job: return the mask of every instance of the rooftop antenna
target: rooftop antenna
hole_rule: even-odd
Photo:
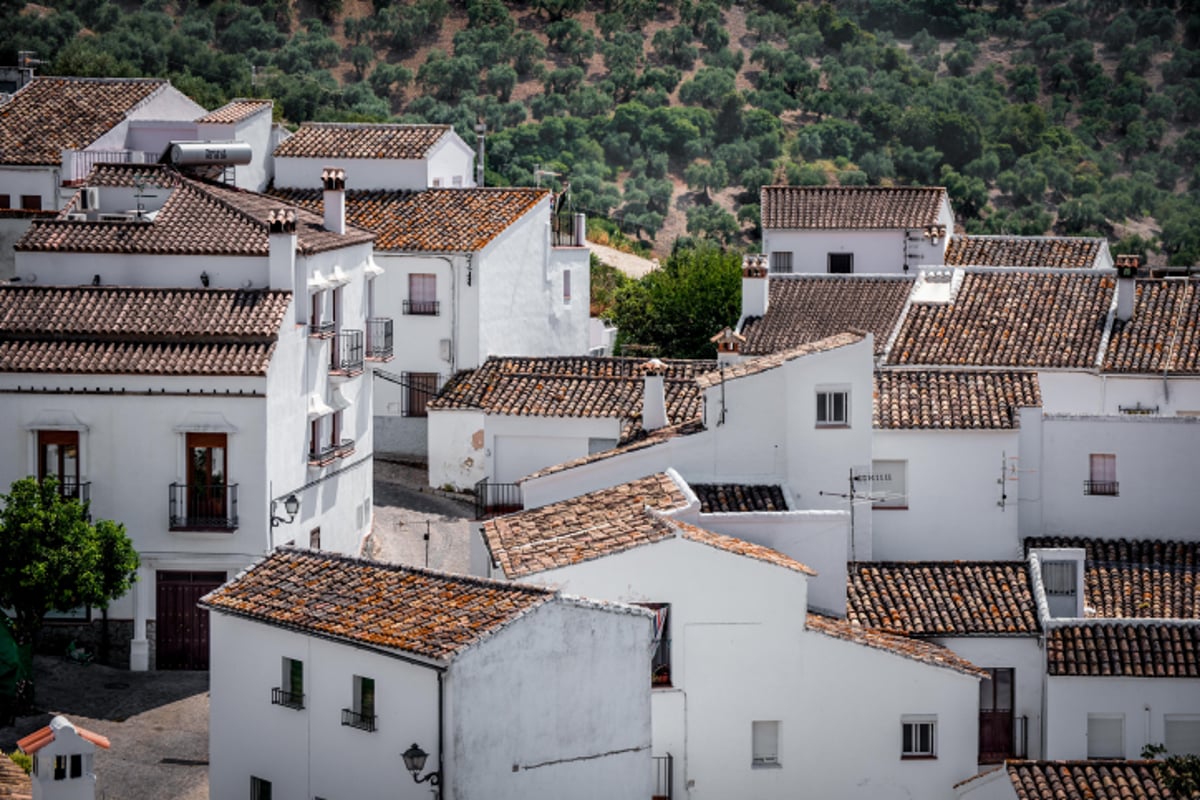
[[[541,176],[547,176],[560,177],[560,173],[542,169],[540,163],[536,167],[534,172],[535,180],[535,186],[540,189]]]
[[[135,172],[132,178],[136,203],[136,214],[139,219],[143,216],[144,208],[144,204],[143,199],[147,197],[152,198],[158,197],[153,194],[148,194],[144,191],[148,185],[157,185],[153,175],[140,172]]]

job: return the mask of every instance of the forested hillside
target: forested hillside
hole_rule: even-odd
[[[1196,264],[1200,254],[1200,3],[1117,0],[973,3],[944,0],[855,0],[822,5],[774,0],[736,4],[723,0],[529,0],[304,0],[121,3],[74,0],[36,5],[0,0],[0,63],[15,63],[17,49],[37,51],[43,74],[165,76],[209,108],[236,96],[273,96],[285,122],[328,120],[450,122],[472,144],[477,118],[488,123],[487,181],[492,184],[569,183],[573,205],[667,251],[679,235],[753,246],[757,239],[758,188],[765,183],[828,184],[912,183],[946,185],[969,232],[1105,234],[1121,252],[1146,252],[1158,263]]]

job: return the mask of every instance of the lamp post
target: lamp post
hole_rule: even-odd
[[[289,515],[286,519],[275,516],[275,510],[277,506],[277,500],[271,500],[271,527],[277,527],[280,523],[291,524],[294,520],[297,513],[298,513],[300,502],[296,495],[292,492],[284,501],[284,510]]]
[[[435,770],[422,777],[417,776],[424,769],[428,755],[415,742],[401,755],[406,769],[411,773],[415,783],[429,782],[433,786],[438,786],[440,782],[440,771]]]

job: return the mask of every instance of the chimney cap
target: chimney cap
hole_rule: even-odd
[[[746,337],[738,333],[728,326],[726,326],[719,332],[710,338],[710,342],[717,343],[730,342],[745,343]]]
[[[1141,264],[1141,256],[1137,254],[1119,254],[1115,256],[1115,266],[1118,272],[1119,277],[1124,278],[1135,278],[1140,270]]]
[[[766,254],[748,254],[743,257],[743,265],[742,270],[744,278],[765,278],[768,272],[767,259]]]
[[[329,191],[333,190],[338,191],[345,189],[345,173],[344,169],[333,167],[325,167],[322,171],[322,181],[324,190]]]
[[[271,210],[268,215],[268,224],[270,233],[290,233],[294,234],[296,231],[296,215],[294,209],[288,208],[281,208]]]
[[[668,368],[664,362],[657,358],[653,358],[643,364],[642,369],[646,375],[664,375]]]

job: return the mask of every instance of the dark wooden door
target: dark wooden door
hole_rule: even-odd
[[[158,669],[207,669],[209,665],[209,627],[208,612],[198,607],[198,599],[226,582],[226,572],[214,572],[158,571],[157,575],[156,620],[156,663]]]
[[[989,677],[982,680],[980,686],[979,763],[997,763],[1014,755],[1013,716],[1014,672],[1013,668],[989,668]]]
[[[69,497],[77,496],[79,485],[79,435],[77,431],[43,430],[38,432],[38,476],[41,481],[50,476],[59,482],[60,493]]]
[[[189,525],[222,524],[227,517],[226,500],[226,469],[227,435],[223,433],[187,433],[188,464],[188,501],[187,517]]]

